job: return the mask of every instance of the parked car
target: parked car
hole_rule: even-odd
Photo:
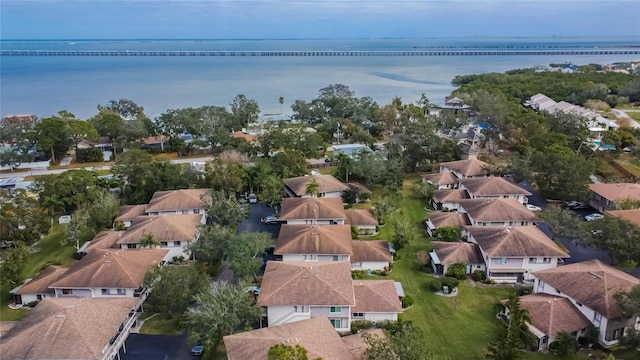
[[[588,222],[594,221],[600,219],[602,219],[604,216],[602,214],[598,213],[594,213],[587,215],[584,217],[586,221],[590,221]]]
[[[586,203],[573,200],[575,201],[569,201],[565,203],[566,206],[571,209],[583,209],[588,208],[589,205]]]
[[[204,345],[200,343],[197,344],[191,348],[191,354],[195,356],[202,356],[202,355],[204,351]]]
[[[261,217],[261,222],[265,224],[276,224],[281,223],[281,221],[279,217],[274,215],[272,215],[262,218]]]
[[[531,204],[526,204],[526,208],[531,211],[534,212],[538,212],[542,211],[542,208],[538,206]]]
[[[254,193],[248,195],[248,202],[251,204],[256,204],[258,201],[256,194],[252,194]]]

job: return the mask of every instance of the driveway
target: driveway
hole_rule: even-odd
[[[126,353],[121,352],[121,360],[194,360],[200,358],[191,355],[187,340],[189,336],[185,333],[181,335],[157,335],[135,334],[130,334],[125,343],[127,351]]]
[[[267,206],[263,201],[256,204],[250,204],[251,210],[248,218],[242,221],[237,228],[237,233],[240,234],[246,232],[267,232],[271,233],[274,240],[277,239],[280,229],[280,224],[271,224],[269,225],[261,223],[260,218],[275,214],[275,209]]]

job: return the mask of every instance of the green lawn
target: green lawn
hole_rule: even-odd
[[[30,253],[22,273],[23,279],[31,278],[37,275],[43,268],[47,264],[72,265],[75,261],[72,256],[76,249],[71,246],[62,246],[60,242],[63,236],[63,226],[57,225],[52,230],[35,248],[40,250],[34,253]],[[2,287],[0,295],[0,320],[5,321],[12,321],[19,320],[27,314],[28,310],[23,309],[15,310],[9,309],[7,305],[11,303],[12,299],[9,293],[11,289]]]
[[[153,315],[146,319],[140,329],[140,333],[144,334],[161,335],[172,335],[180,333],[179,324],[179,318],[170,319],[164,314],[159,313],[158,315]]]

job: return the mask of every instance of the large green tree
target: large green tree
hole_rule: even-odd
[[[11,289],[21,284],[23,279],[21,275],[25,266],[26,266],[27,257],[29,254],[28,247],[21,242],[15,242],[12,247],[3,250],[3,260],[0,264],[0,280],[3,289]]]
[[[82,169],[80,170],[69,170],[59,174],[55,174],[39,176],[34,182],[31,188],[33,192],[38,194],[38,200],[42,207],[47,209],[54,208],[68,214],[72,212],[78,207],[84,204],[88,205],[96,199],[101,185],[95,172]]]
[[[22,189],[8,191],[4,189],[0,189],[0,240],[6,244],[10,244],[20,242],[27,244],[31,244],[40,239],[41,234],[47,233],[49,225],[46,218],[46,212],[40,206],[37,200]]]
[[[385,331],[386,337],[382,338],[374,335],[367,334],[363,334],[363,340],[367,345],[367,349],[365,353],[368,360],[395,360],[399,359],[408,360],[426,360],[432,358],[428,351],[424,346],[423,335],[420,330],[412,322],[404,321],[397,321],[389,325]]]
[[[308,352],[305,348],[298,344],[294,346],[287,345],[279,343],[279,344],[274,345],[268,350],[267,360],[310,360],[308,356]],[[317,358],[313,360],[322,360],[321,358]]]
[[[233,100],[231,104],[231,110],[236,121],[236,122],[242,126],[246,126],[257,121],[260,110],[258,103],[252,99],[248,99],[244,94],[238,94]]]
[[[196,260],[210,264],[218,260],[222,260],[228,247],[230,242],[234,239],[234,231],[229,227],[214,224],[212,225],[201,225],[199,228],[199,236],[198,241],[192,244],[190,249]]]
[[[73,144],[71,129],[68,123],[64,119],[57,117],[49,117],[41,120],[35,127],[36,139],[36,144],[41,150],[50,152],[52,161],[55,163],[62,159]]]
[[[99,137],[98,133],[91,123],[83,120],[73,119],[67,120],[67,122],[70,130],[70,134],[74,144],[77,153],[79,142],[84,139],[95,139]]]
[[[234,194],[227,193],[223,191],[211,191],[210,193],[204,196],[202,200],[207,210],[207,216],[217,221],[220,225],[227,226],[233,226],[238,224],[243,220],[248,217],[250,210],[249,204],[244,204],[240,203]]]
[[[219,157],[205,165],[205,187],[231,194],[236,194],[241,192],[246,187],[247,179],[247,169],[243,163],[227,161]]]
[[[548,205],[543,211],[539,213],[539,217],[543,219],[546,222],[550,229],[552,234],[552,240],[556,240],[556,237],[560,237],[573,240],[582,238],[585,235],[579,218],[571,211],[555,205]]]
[[[636,261],[640,260],[640,227],[624,219],[606,214],[603,218],[592,222],[588,222],[584,224],[586,236],[582,240],[583,244],[591,246],[607,251],[609,255],[615,262]]]
[[[233,271],[236,279],[243,280],[251,279],[260,269],[262,262],[262,255],[269,246],[274,243],[270,233],[264,232],[254,232],[252,233],[243,233],[235,237],[231,242],[227,243],[225,251],[230,263],[230,267]]]
[[[526,323],[530,323],[530,319],[527,310],[522,308],[520,304],[518,296],[514,291],[503,305],[506,309],[507,315],[503,317],[496,332],[493,337],[491,342],[488,346],[488,351],[485,355],[485,357],[496,360],[518,360],[523,358],[523,349],[527,343],[523,339],[527,337]]]
[[[640,285],[636,285],[628,291],[619,291],[614,294],[614,298],[618,307],[620,308],[621,314],[624,318],[629,318],[640,315]]]
[[[206,275],[201,272],[194,266],[164,266],[155,268],[148,273],[145,278],[144,286],[151,289],[151,293],[147,301],[148,305],[155,311],[161,312],[172,318],[179,316],[184,313],[188,306],[193,301],[193,294],[197,294],[205,291],[209,286],[209,281]]]
[[[71,216],[71,220],[65,227],[64,232],[64,236],[61,242],[63,246],[68,245],[74,246],[77,251],[78,251],[83,243],[91,238],[95,233],[90,224],[90,220],[91,216],[87,207],[83,206],[75,210]]]
[[[0,152],[0,165],[5,166],[9,166],[13,169],[21,165],[21,163],[31,161],[33,157],[29,152],[36,140],[36,133],[35,129],[37,122],[37,118],[32,116],[24,117],[13,116],[4,118],[0,122],[0,144],[6,146]]]

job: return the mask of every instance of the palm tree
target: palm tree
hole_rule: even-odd
[[[314,178],[306,184],[306,193],[312,196],[313,197],[317,197],[319,189],[320,184],[318,183],[316,178]]]
[[[282,97],[279,97],[279,102],[281,106],[281,114],[280,112],[281,116],[283,112],[282,107],[282,106],[284,102],[284,97],[280,96]]]
[[[140,242],[140,246],[143,248],[147,247],[152,248],[154,248],[160,244],[154,239],[153,235],[149,233],[150,234],[144,234],[142,239]]]
[[[571,334],[567,332],[559,332],[556,336],[556,340],[550,345],[550,349],[557,355],[563,358],[571,357],[573,355],[577,352],[577,345],[575,337]]]

